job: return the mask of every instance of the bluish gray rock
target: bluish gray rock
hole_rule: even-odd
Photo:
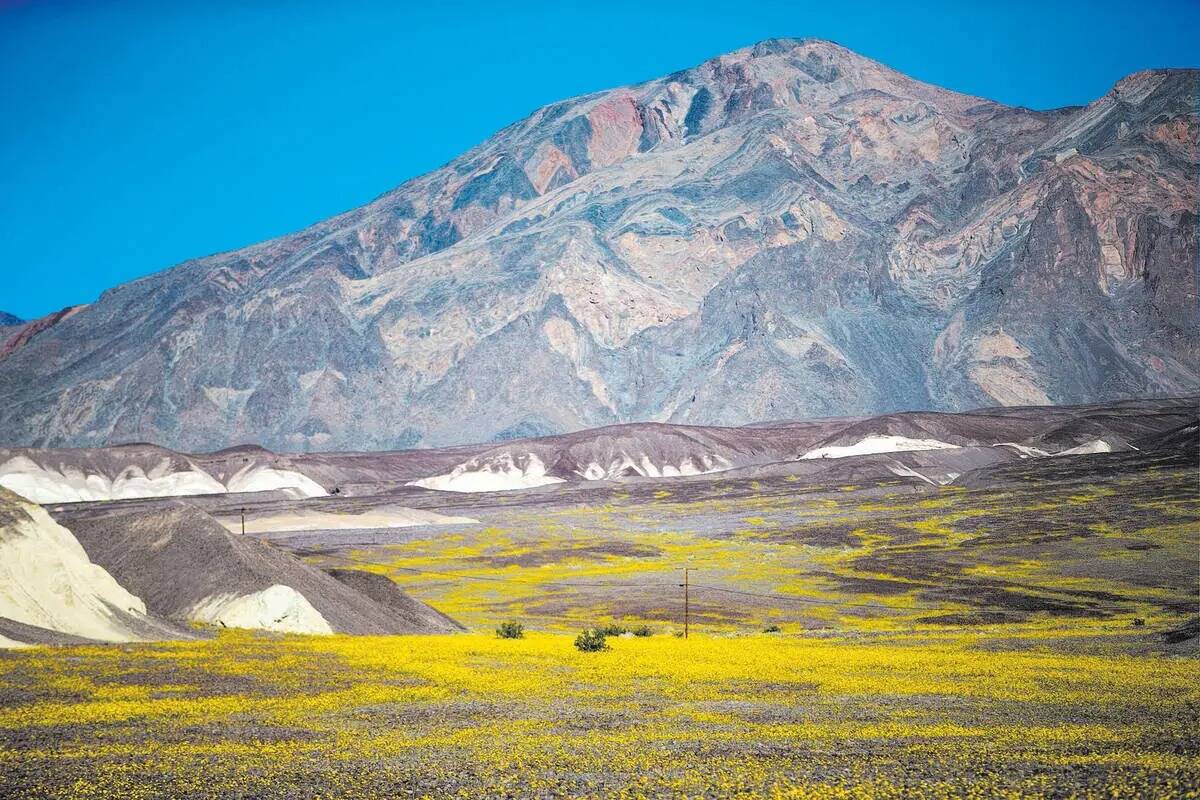
[[[425,447],[557,433],[635,420],[738,425],[772,419],[1006,405],[1077,403],[1194,392],[1200,384],[1200,320],[1196,311],[1198,74],[1194,69],[1135,73],[1089,106],[1035,113],[923,84],[826,41],[771,40],[654,81],[568,100],[539,110],[434,173],[414,179],[365,206],[280,239],[190,262],[110,290],[92,305],[29,324],[0,348],[0,444],[54,446],[149,441],[192,452],[252,441],[282,451]]]

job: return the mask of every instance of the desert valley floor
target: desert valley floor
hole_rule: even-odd
[[[622,798],[789,799],[1200,798],[1200,84],[1198,0],[1117,5],[943,3],[840,6],[787,3],[593,5],[496,3],[0,3],[0,58],[2,81],[0,292],[0,800],[318,800]]]
[[[744,430],[641,426],[446,451],[284,457],[248,449],[137,467],[143,489],[172,475],[207,476],[225,490],[181,497],[125,497],[138,450],[0,452],[0,484],[23,487],[110,573],[146,602],[148,617],[171,629],[157,641],[98,644],[0,619],[0,636],[59,645],[0,651],[0,795],[45,798],[664,796],[728,797],[1196,796],[1200,791],[1200,684],[1196,683],[1200,530],[1195,399],[1085,408],[904,415]],[[197,539],[202,528],[208,541],[250,546],[351,586],[367,572],[385,576],[403,591],[416,635],[346,636],[330,591],[313,576],[294,579],[335,635],[246,630],[168,610],[170,597],[250,568]],[[604,623],[628,629],[595,654],[575,650],[576,633]],[[169,557],[140,556],[136,590],[117,542]],[[509,619],[527,627],[524,639],[499,639],[492,630]],[[305,477],[270,489],[263,470]],[[688,568],[688,638],[684,639],[684,568]]]

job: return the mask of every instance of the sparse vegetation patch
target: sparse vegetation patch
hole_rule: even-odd
[[[524,626],[520,623],[513,621],[506,621],[497,626],[496,633],[497,638],[506,639],[519,639],[524,637]]]
[[[609,649],[606,639],[608,634],[602,629],[593,628],[589,628],[580,633],[576,638],[573,645],[582,652],[597,652]]]

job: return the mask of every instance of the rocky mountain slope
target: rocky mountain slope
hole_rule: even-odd
[[[0,440],[9,445],[77,446],[148,440],[179,449],[210,450],[249,440],[282,450],[391,449],[535,436],[634,421],[735,425],[773,419],[1003,405],[1093,402],[1131,396],[1182,394],[1200,387],[1200,324],[1197,317],[1197,70],[1160,70],[1131,75],[1089,106],[1042,112],[1013,108],[924,84],[826,41],[773,39],[657,80],[548,105],[435,172],[410,181],[369,204],[281,239],[191,262],[108,291],[96,303],[24,325],[0,347]]]

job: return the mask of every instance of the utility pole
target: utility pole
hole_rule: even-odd
[[[241,533],[244,537],[245,533],[245,513],[246,509],[244,507],[240,509],[241,519]]]
[[[690,614],[689,591],[689,574],[692,568],[684,567],[684,582],[680,585],[684,590],[684,621],[685,627],[684,634],[684,638],[687,639],[689,634],[689,620]]]

